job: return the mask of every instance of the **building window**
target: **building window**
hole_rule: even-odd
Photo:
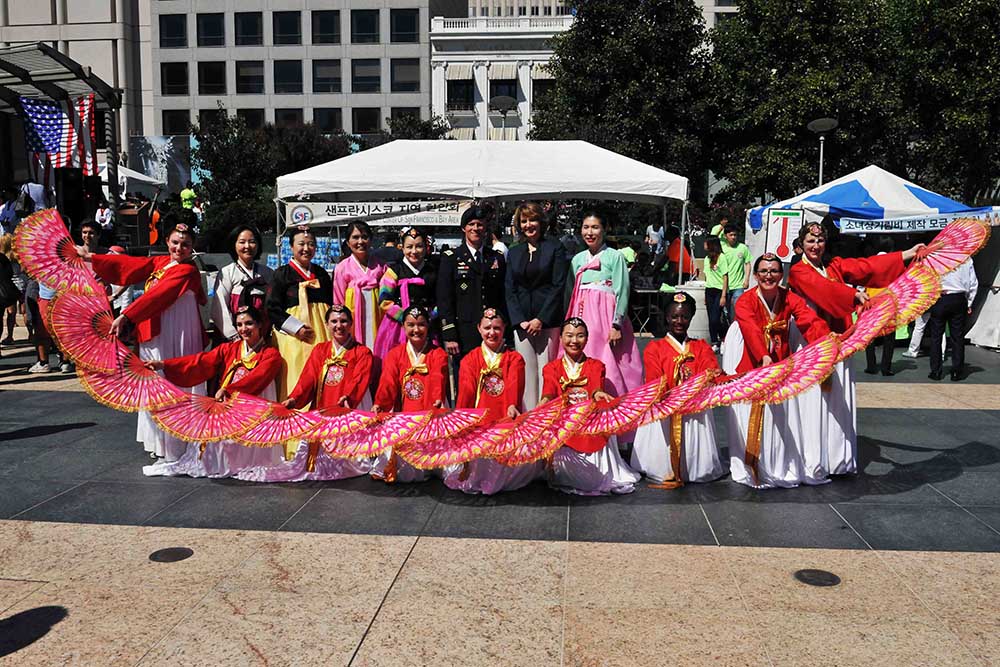
[[[224,14],[220,13],[213,13],[209,14],[197,14],[197,41],[199,47],[217,47],[225,45]]]
[[[734,12],[720,12],[714,14],[715,20],[715,26],[718,27],[735,19],[739,15]]]
[[[185,135],[189,134],[190,128],[190,110],[164,110],[162,113],[162,135]]]
[[[543,14],[546,16],[551,16],[552,14],[552,7],[548,5],[545,5],[543,9]]]
[[[539,14],[539,8],[537,5],[533,5],[530,9],[530,15],[533,16],[538,16]]]
[[[473,80],[467,79],[461,80],[453,80],[447,81],[447,107],[448,111],[468,111],[474,109],[475,99],[475,85]]]
[[[300,12],[296,11],[277,11],[272,14],[273,20],[273,44],[278,45],[296,45],[301,44],[301,31]]]
[[[264,109],[238,109],[236,113],[239,118],[243,120],[247,127],[251,129],[259,129],[263,127],[265,123],[265,114]]]
[[[263,17],[261,12],[238,12],[234,14],[234,22],[235,44],[239,46],[263,45]]]
[[[237,94],[262,94],[265,92],[264,79],[264,65],[263,61],[236,61],[236,90]]]
[[[416,107],[392,107],[390,113],[390,117],[392,121],[399,121],[403,119],[408,118],[418,121],[420,120],[420,108]]]
[[[188,68],[187,63],[161,63],[161,94],[166,96],[169,95],[187,95],[189,91],[188,80]]]
[[[274,90],[275,94],[299,94],[303,92],[302,68],[302,62],[298,60],[275,60],[273,64],[274,66]]]
[[[489,87],[490,93],[489,100],[499,96],[508,96],[517,99],[517,83],[516,79],[498,79],[489,81]]]
[[[527,14],[527,7],[522,5],[518,7],[518,15],[521,16],[526,16]]]
[[[545,104],[554,87],[555,81],[552,79],[537,79],[532,81],[532,104],[534,108],[541,104]]]
[[[419,9],[390,9],[390,40],[394,43],[415,43],[419,42],[420,35],[419,26]]]
[[[420,92],[420,60],[416,58],[408,59],[392,59],[390,68],[391,80],[391,92]]]
[[[275,109],[275,126],[280,127],[296,127],[304,125],[303,109]]]
[[[352,43],[379,43],[379,10],[351,10],[351,27]]]
[[[380,128],[380,108],[356,108],[352,110],[352,125],[354,134],[373,134],[379,132]]]
[[[314,125],[323,132],[331,133],[339,131],[343,129],[342,114],[342,110],[338,108],[316,108],[314,111]]]
[[[203,129],[210,126],[218,124],[223,118],[225,111],[217,108],[215,109],[208,109],[200,110],[198,118],[199,127]]]
[[[226,78],[226,62],[199,62],[197,66],[198,68],[198,93],[201,95],[224,95],[227,93]]]
[[[311,13],[312,25],[312,44],[336,44],[340,43],[340,14],[339,10],[330,10],[326,11],[314,11]]]
[[[313,70],[313,93],[339,93],[342,89],[341,64],[340,60],[314,60],[312,64]]]
[[[352,93],[376,93],[380,92],[381,82],[381,62],[377,59],[354,59],[352,62]]]
[[[162,14],[159,16],[160,48],[183,48],[187,47],[187,17],[183,14]]]

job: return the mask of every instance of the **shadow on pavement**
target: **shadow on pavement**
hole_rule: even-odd
[[[34,426],[1,433],[0,434],[0,442],[45,436],[72,430],[84,429],[97,426],[96,422],[80,422],[66,424]]]
[[[30,645],[43,637],[58,623],[65,619],[69,614],[68,610],[61,606],[44,606],[23,611],[4,619],[0,619],[0,657],[8,656]]]

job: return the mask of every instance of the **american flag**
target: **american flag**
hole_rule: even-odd
[[[54,183],[53,169],[59,167],[81,167],[84,175],[98,175],[93,116],[95,95],[91,93],[69,101],[57,102],[21,97],[21,105],[24,111],[25,135],[31,169],[35,182],[51,187]]]

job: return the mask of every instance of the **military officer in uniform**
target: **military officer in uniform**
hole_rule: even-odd
[[[492,212],[484,206],[473,205],[463,213],[460,223],[466,240],[455,249],[446,250],[441,256],[436,289],[437,303],[445,349],[452,357],[460,357],[481,344],[481,336],[476,328],[484,308],[491,307],[496,309],[507,319],[504,290],[505,262],[504,257],[484,242],[490,237],[487,226]]]

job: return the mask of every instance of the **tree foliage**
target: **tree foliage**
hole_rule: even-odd
[[[706,158],[705,123],[709,105],[702,89],[709,69],[702,14],[691,0],[639,0],[625,4],[616,0],[582,0],[575,3],[576,17],[571,28],[554,39],[554,54],[548,66],[554,77],[553,89],[539,104],[533,119],[532,139],[582,139],[672,172],[689,175],[701,172]]]

